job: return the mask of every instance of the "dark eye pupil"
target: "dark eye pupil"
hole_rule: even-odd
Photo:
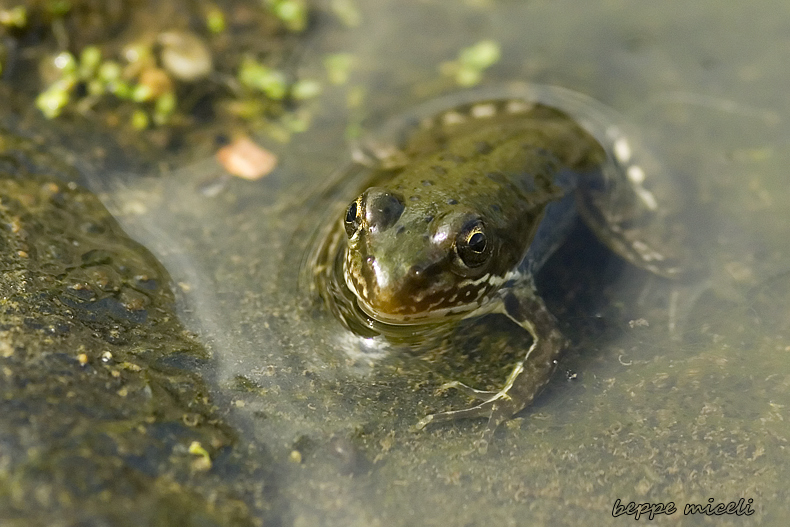
[[[349,206],[345,218],[344,227],[346,232],[349,239],[356,233],[360,225],[360,222],[358,216],[358,202],[354,200]]]
[[[355,222],[357,214],[357,204],[355,200],[349,207],[346,214],[345,221],[347,224],[351,224]]]
[[[484,234],[480,232],[475,232],[469,239],[468,244],[469,248],[474,251],[479,253],[484,251],[486,246],[486,238]]]

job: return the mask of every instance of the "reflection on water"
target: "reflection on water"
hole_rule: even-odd
[[[416,432],[412,425],[439,405],[465,405],[463,396],[438,390],[445,378],[441,355],[429,359],[391,351],[339,331],[333,316],[298,292],[296,274],[307,239],[293,236],[310,219],[304,207],[345,155],[337,140],[344,126],[341,94],[327,93],[325,126],[298,138],[281,152],[282,168],[258,183],[233,181],[214,199],[196,191],[210,168],[190,167],[165,180],[136,180],[115,186],[108,196],[126,227],[164,262],[181,289],[182,317],[211,347],[216,365],[215,391],[234,408],[229,418],[242,430],[243,442],[265,444],[281,467],[279,495],[290,512],[283,522],[298,525],[492,525],[608,523],[615,500],[682,504],[690,502],[754,500],[754,516],[717,518],[724,523],[778,524],[788,511],[786,483],[790,474],[784,450],[790,431],[783,416],[790,388],[787,279],[788,188],[784,180],[786,121],[763,118],[785,114],[783,51],[788,49],[785,4],[722,8],[720,3],[562,2],[501,3],[482,8],[453,2],[429,2],[403,10],[395,1],[364,6],[365,23],[332,45],[358,52],[362,72],[353,81],[369,89],[370,114],[393,116],[433,93],[434,66],[480,36],[497,38],[503,46],[503,60],[491,73],[502,82],[526,79],[557,84],[588,94],[625,114],[647,139],[653,154],[673,173],[694,183],[696,204],[712,219],[707,238],[713,277],[682,326],[682,340],[672,340],[667,329],[667,288],[613,259],[581,229],[574,243],[591,260],[572,275],[561,266],[546,278],[557,286],[552,306],[573,343],[548,388],[534,405],[499,431],[487,457],[469,453],[485,422],[464,421]],[[733,107],[695,103],[708,95],[739,102]],[[697,94],[693,100],[661,97],[676,92]],[[146,205],[129,214],[130,198]],[[470,354],[469,361],[490,361],[490,356]],[[349,456],[362,461],[347,470]],[[752,116],[736,108],[759,108]]]

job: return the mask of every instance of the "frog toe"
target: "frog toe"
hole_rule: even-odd
[[[479,404],[468,408],[431,414],[425,417],[416,424],[417,429],[421,429],[432,423],[452,421],[458,419],[489,417],[481,439],[475,442],[476,448],[480,453],[485,453],[499,425],[511,417],[518,409],[512,400],[504,394],[499,393]]]
[[[440,388],[443,391],[450,389],[456,389],[459,391],[472,398],[484,401],[488,400],[497,394],[497,391],[483,390],[476,389],[458,381],[454,381],[443,384]]]
[[[437,413],[426,416],[417,423],[417,428],[421,429],[431,423],[435,423],[451,421],[459,419],[486,417],[490,415],[491,409],[490,403],[487,401],[478,405],[468,408]]]
[[[514,406],[512,400],[508,399],[501,399],[491,406],[488,422],[481,438],[475,442],[475,446],[480,453],[485,453],[493,438],[495,432],[502,423],[512,417],[514,413],[518,411]]]

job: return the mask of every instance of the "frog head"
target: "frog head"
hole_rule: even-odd
[[[347,207],[343,221],[348,240],[344,258],[343,274],[347,285],[357,298],[360,308],[373,318],[391,324],[417,323],[475,309],[503,283],[507,268],[517,262],[520,250],[507,245],[508,240],[490,219],[451,198],[418,199],[384,187],[370,187]]]

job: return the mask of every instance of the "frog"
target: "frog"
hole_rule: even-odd
[[[600,106],[578,95],[554,91],[553,105],[524,94],[470,100],[433,110],[395,147],[369,149],[378,153],[345,172],[365,181],[342,211],[327,223],[314,268],[318,291],[341,322],[361,336],[429,335],[449,331],[461,321],[491,315],[503,315],[525,333],[524,348],[503,384],[495,390],[483,390],[453,380],[441,389],[455,388],[476,400],[471,406],[429,414],[416,423],[416,428],[463,418],[488,418],[478,449],[485,451],[498,427],[530,404],[551,379],[562,353],[570,344],[535,287],[535,277],[556,250],[565,242],[578,216],[604,245],[629,263],[667,280],[681,280],[689,272],[688,232],[674,218],[683,194],[665,178],[649,179],[627,135]],[[558,106],[568,102],[582,118],[575,118]]]

